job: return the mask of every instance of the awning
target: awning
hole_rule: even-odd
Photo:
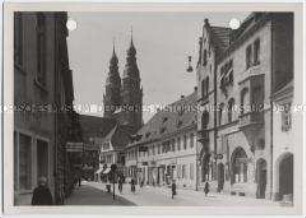
[[[108,174],[110,172],[111,168],[107,168],[104,172],[103,170],[103,174]]]
[[[96,174],[100,174],[103,170],[103,168],[98,169],[95,173]]]

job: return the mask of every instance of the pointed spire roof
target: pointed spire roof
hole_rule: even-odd
[[[121,80],[119,72],[118,62],[118,58],[116,54],[115,47],[114,38],[113,41],[113,47],[112,56],[110,60],[108,76],[107,77],[107,84],[113,83],[113,85],[120,86]]]
[[[127,52],[128,55],[131,56],[135,56],[136,54],[136,50],[133,39],[133,28],[131,25],[131,37],[130,46]]]
[[[113,66],[118,64],[118,58],[116,54],[115,47],[115,38],[113,38],[113,51],[112,56],[110,60],[110,66],[112,66],[113,64]]]

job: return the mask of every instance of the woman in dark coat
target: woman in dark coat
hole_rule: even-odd
[[[206,197],[208,195],[209,191],[209,183],[207,182],[206,181],[204,189],[205,195]]]
[[[47,180],[45,177],[41,177],[38,182],[39,186],[34,189],[32,200],[32,205],[53,205],[53,201],[52,196],[50,190],[47,185]]]

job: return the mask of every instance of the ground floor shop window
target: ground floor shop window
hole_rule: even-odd
[[[32,180],[31,182],[32,176],[32,138],[29,136],[20,133],[19,138],[19,143],[18,147],[19,153],[19,167],[18,171],[19,175],[19,189],[22,190],[28,190],[32,189]]]

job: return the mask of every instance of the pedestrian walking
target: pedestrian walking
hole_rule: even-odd
[[[47,178],[45,177],[40,177],[38,181],[38,187],[35,188],[33,194],[32,201],[32,205],[36,206],[41,205],[53,205],[53,199],[49,188],[47,184]]]
[[[205,196],[207,196],[208,195],[210,186],[208,182],[206,182],[204,188]]]
[[[174,199],[174,196],[177,194],[176,189],[176,183],[174,179],[172,182],[171,188],[172,192],[172,199]]]
[[[135,184],[135,181],[132,177],[131,182],[131,190],[134,194],[136,190]]]
[[[122,193],[123,187],[123,179],[124,178],[120,177],[118,183],[118,189],[120,192],[121,193]]]

